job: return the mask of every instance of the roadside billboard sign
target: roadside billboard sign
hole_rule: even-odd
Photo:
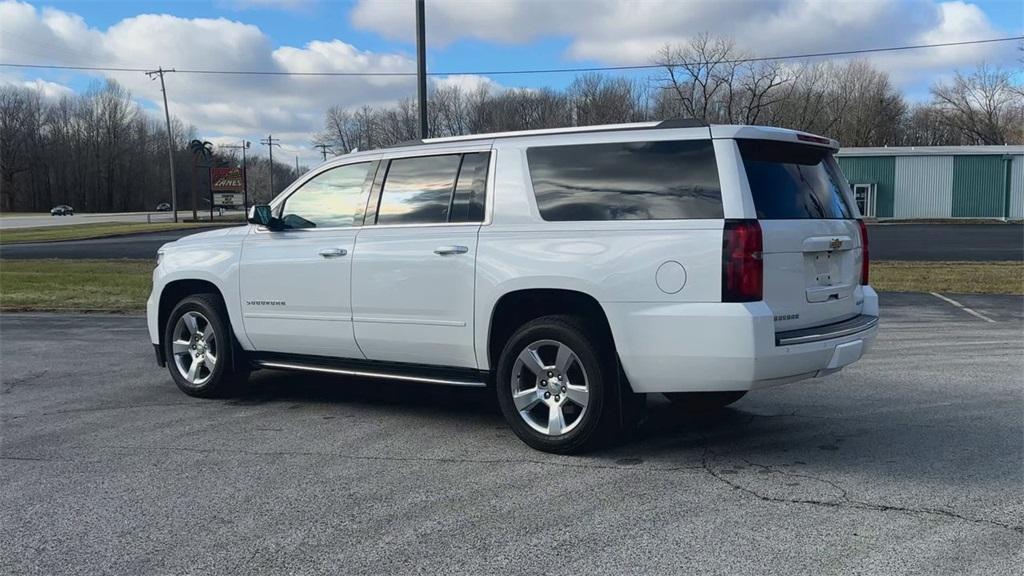
[[[220,208],[235,208],[241,206],[243,189],[243,173],[241,168],[233,167],[213,167],[211,171],[211,190],[213,198],[213,206]]]

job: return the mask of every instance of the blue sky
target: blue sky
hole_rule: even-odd
[[[1024,3],[1012,0],[729,0],[707,1],[655,0],[427,0],[428,68],[432,71],[460,71],[649,63],[660,45],[679,42],[705,31],[734,38],[739,48],[759,56],[1013,36],[1024,34]],[[301,0],[113,1],[91,0],[36,2],[0,0],[0,62],[156,67],[358,71],[375,70],[405,71],[414,70],[413,0]],[[270,130],[283,135],[290,150],[312,159],[308,141],[329,105],[379,105],[415,95],[412,80],[226,78],[169,76],[171,111],[213,138],[255,137]],[[984,61],[1020,68],[1016,43],[891,54],[871,58],[912,99],[926,99],[929,84]],[[146,108],[159,110],[159,90],[141,74],[91,74],[0,68],[0,82],[31,83],[52,94],[82,90],[92,82],[111,76],[126,85]],[[573,75],[528,75],[520,76],[438,78],[434,81],[493,87],[564,87]],[[649,71],[633,74],[646,79]]]

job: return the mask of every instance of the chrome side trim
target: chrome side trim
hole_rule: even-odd
[[[845,321],[827,325],[776,333],[776,346],[783,346],[808,343],[848,336],[869,330],[877,326],[878,322],[878,316],[861,315]]]
[[[486,387],[486,382],[409,376],[391,373],[360,370],[355,370],[303,364],[271,361],[257,360],[256,364],[262,367],[276,369],[304,371],[371,378],[375,378],[431,384],[477,387]]]
[[[467,322],[461,321],[435,320],[431,319],[401,318],[360,317],[353,317],[352,321],[358,323],[404,324],[411,325],[443,326],[450,327],[465,327]]]

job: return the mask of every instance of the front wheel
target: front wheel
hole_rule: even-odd
[[[609,428],[608,392],[615,383],[615,367],[607,360],[615,356],[607,343],[593,337],[580,320],[574,317],[557,315],[539,318],[520,327],[508,341],[498,362],[496,384],[498,399],[503,414],[517,436],[530,446],[541,451],[564,454],[581,451],[603,436]]]
[[[179,302],[172,311],[165,326],[164,349],[169,370],[177,386],[188,395],[199,397],[212,397],[222,395],[248,376],[246,370],[235,370],[232,361],[233,349],[229,323],[220,298],[212,294],[197,294],[186,298]]]

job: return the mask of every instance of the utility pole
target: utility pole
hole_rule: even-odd
[[[425,25],[425,0],[416,0],[416,29],[417,63],[418,105],[420,128],[420,139],[428,138],[427,104],[426,64]]]
[[[296,178],[300,175],[299,166],[299,158],[297,154],[295,157],[295,164]]]
[[[173,141],[164,78],[164,74],[168,72],[175,72],[174,69],[165,70],[161,67],[156,70],[145,72],[152,80],[159,76],[165,111],[165,117],[167,134],[168,156],[170,176],[171,192],[171,206],[173,214],[174,222],[178,223],[178,218],[176,196],[176,189],[175,172],[173,154]]]
[[[268,134],[267,138],[261,140],[261,144],[267,146],[269,150],[270,176],[269,180],[270,188],[270,197],[272,198],[274,195],[273,172],[274,167],[273,154],[273,146],[281,146],[272,136],[272,134]]]
[[[237,145],[225,145],[221,147],[232,149],[240,149],[242,154],[242,172],[243,194],[243,207],[246,214],[248,214],[248,197],[246,157],[246,150],[250,147],[251,142],[243,139],[241,143]]]
[[[312,147],[320,149],[322,153],[323,161],[326,161],[327,157],[327,150],[330,146],[326,144],[316,144]]]

